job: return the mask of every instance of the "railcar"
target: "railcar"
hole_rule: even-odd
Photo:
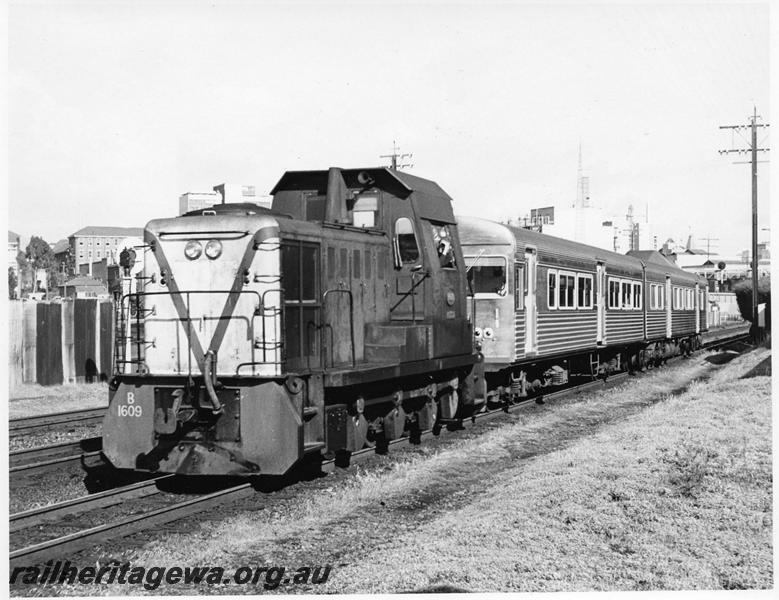
[[[464,418],[479,407],[473,390],[482,378],[465,302],[466,270],[450,198],[436,183],[391,169],[336,169],[285,173],[274,188],[271,210],[251,204],[225,204],[173,218],[153,220],[144,227],[143,272],[126,280],[117,322],[116,373],[110,382],[110,403],[103,428],[103,453],[116,468],[188,474],[281,475],[304,459],[333,455],[342,460],[354,451],[373,444],[382,452],[390,440]]]
[[[705,330],[706,288],[704,281],[679,269],[657,252],[632,252],[624,255],[519,228],[470,217],[459,217],[461,242],[468,270],[469,309],[478,346],[484,357],[488,398],[499,401],[526,396],[541,387],[566,383],[570,375],[597,377],[623,368],[640,369],[659,363],[675,353],[690,351],[698,346],[700,332]]]

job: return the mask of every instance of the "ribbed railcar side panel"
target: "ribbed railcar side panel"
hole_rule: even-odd
[[[516,359],[521,361],[525,356],[525,323],[526,321],[524,311],[515,311],[515,347]]]
[[[677,335],[691,334],[695,332],[695,315],[694,311],[674,311],[672,315],[672,335],[676,336]]]
[[[585,313],[567,312],[559,311],[559,312],[539,314],[538,325],[539,355],[547,355],[589,348],[595,346],[597,331],[597,317],[594,311]]]
[[[661,338],[664,338],[666,333],[666,315],[665,311],[649,311],[647,315],[647,337],[649,340]]]
[[[612,345],[620,343],[626,343],[643,340],[643,311],[612,312],[606,313],[606,341],[608,345]]]

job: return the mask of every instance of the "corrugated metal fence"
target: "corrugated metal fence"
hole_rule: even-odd
[[[37,383],[43,385],[54,385],[76,382],[91,382],[104,380],[110,376],[113,370],[113,310],[111,302],[92,299],[77,299],[48,302],[20,301],[9,301],[9,384],[11,388],[22,383]]]

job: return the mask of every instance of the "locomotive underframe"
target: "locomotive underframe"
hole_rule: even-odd
[[[401,367],[339,373],[313,372],[288,375],[282,378],[219,377],[214,388],[222,410],[216,411],[203,377],[124,375],[115,377],[110,386],[110,405],[106,420],[103,452],[116,468],[204,475],[282,475],[305,457],[344,457],[364,447],[376,447],[382,453],[390,441],[408,435],[414,441],[424,431],[460,422],[482,407],[484,379],[474,354],[408,364]],[[331,385],[335,382],[346,382],[350,385]]]

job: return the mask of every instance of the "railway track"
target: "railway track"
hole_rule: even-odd
[[[35,474],[48,470],[55,469],[70,463],[80,462],[83,457],[99,456],[102,446],[102,441],[100,437],[92,437],[73,442],[69,442],[14,451],[9,453],[9,470],[12,476],[22,474],[26,475]]]
[[[11,437],[24,435],[28,435],[39,430],[46,430],[58,427],[64,425],[91,425],[101,422],[107,408],[98,408],[56,413],[32,417],[13,419],[9,419],[9,434]]]
[[[107,540],[131,535],[159,525],[182,519],[216,506],[222,506],[236,500],[252,496],[256,493],[251,483],[246,482],[181,502],[166,500],[163,506],[152,507],[144,512],[120,517],[110,522],[92,526],[12,550],[9,555],[11,567],[33,565],[54,557],[64,557]],[[107,507],[121,505],[130,500],[160,496],[159,482],[175,480],[176,475],[166,474],[146,481],[11,515],[9,529],[12,536],[11,546],[14,547],[14,539],[27,530],[49,524]],[[608,382],[596,380],[542,395],[544,402],[549,403],[590,389],[600,389],[628,378],[627,371],[609,376]],[[527,410],[537,402],[538,397],[479,413],[470,419],[473,423],[489,421],[508,413],[515,413]],[[749,334],[732,332],[705,342],[703,348],[707,349],[744,340]],[[376,454],[375,448],[365,448],[350,455],[350,465],[365,462]],[[388,448],[397,449],[412,444],[408,436],[389,442]],[[322,471],[331,471],[336,467],[335,459],[321,462]],[[436,436],[431,429],[421,433],[421,441]]]

